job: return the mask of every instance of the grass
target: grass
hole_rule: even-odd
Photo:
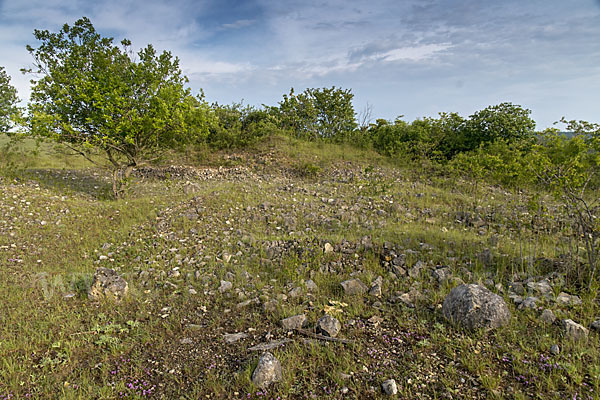
[[[552,308],[559,319],[570,318],[586,326],[600,316],[596,291],[581,291],[571,268],[558,262],[572,236],[559,207],[549,198],[543,198],[544,212],[531,211],[524,199],[535,194],[526,190],[521,193],[479,183],[476,203],[470,180],[427,174],[415,166],[400,165],[367,150],[276,137],[253,148],[232,154],[204,152],[170,156],[163,165],[185,164],[204,172],[181,179],[160,175],[136,179],[127,198],[111,201],[107,172],[56,152],[52,146],[23,142],[0,160],[0,316],[0,397],[85,399],[148,398],[381,398],[381,382],[394,377],[403,398],[598,398],[600,379],[599,335],[592,331],[587,342],[574,342],[564,337],[559,326],[545,324],[538,318],[541,308]],[[462,281],[485,283],[505,297],[513,315],[510,325],[491,333],[466,332],[449,324],[441,315],[441,302],[457,281],[438,282],[429,274],[432,267],[445,265]],[[543,275],[555,271],[558,275],[552,290],[581,295],[582,306],[564,307],[542,298],[539,310],[518,310],[508,297],[507,284],[513,280]],[[303,312],[312,326],[327,310],[343,324],[341,335],[353,341],[351,345],[314,341],[282,330],[279,320]],[[253,345],[286,337],[294,341],[273,351],[284,367],[283,381],[263,391],[250,382],[259,354],[247,349]],[[92,302],[86,295],[94,271],[99,265],[117,269],[129,282],[130,294],[122,303]],[[429,268],[418,277],[395,279],[381,262],[385,243],[405,255],[407,270],[421,260]],[[383,277],[383,298],[344,295],[339,282],[356,277],[369,285],[378,275]],[[395,296],[415,289],[422,294],[413,308],[392,301]],[[245,332],[248,338],[226,345],[224,333]],[[231,291],[219,293],[221,279],[233,282]],[[326,241],[338,248],[330,254],[322,252]],[[561,345],[559,356],[549,354],[551,344]],[[305,283],[311,278],[319,288],[310,292]],[[374,248],[360,245],[367,235]],[[557,261],[551,269],[540,258]],[[481,257],[487,248],[491,258]]]

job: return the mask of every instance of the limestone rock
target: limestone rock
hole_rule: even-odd
[[[455,324],[461,325],[468,329],[494,329],[505,325],[509,323],[511,315],[509,310],[503,299],[486,288],[482,286],[473,284],[463,284],[453,289],[444,300],[442,312],[446,319]]]
[[[358,279],[352,279],[341,282],[341,287],[342,285],[345,295],[361,295],[367,292],[368,288],[363,282]]]
[[[588,329],[570,319],[562,320],[562,325],[564,330],[567,337],[572,339],[577,340],[587,339],[589,333]]]
[[[103,267],[99,267],[96,271],[93,277],[91,286],[88,293],[88,297],[93,300],[108,299],[119,301],[126,296],[128,289],[128,283],[115,271],[111,269]]]
[[[306,324],[306,316],[303,314],[299,314],[301,315],[297,315],[286,318],[280,321],[284,329],[288,330],[292,330],[296,329],[301,328]]]
[[[320,318],[317,322],[316,328],[318,332],[326,336],[334,337],[337,336],[341,329],[341,323],[335,318],[327,314]]]
[[[233,285],[230,281],[221,280],[220,283],[220,285],[218,289],[220,293],[224,293],[232,289]]]
[[[542,313],[540,317],[540,318],[544,323],[548,324],[552,324],[556,321],[556,317],[553,312],[553,311],[549,309],[545,309]]]
[[[254,385],[263,389],[274,383],[281,381],[282,377],[282,369],[280,361],[275,356],[269,352],[264,352],[261,356],[251,378]]]
[[[394,379],[388,379],[382,383],[382,389],[385,394],[390,395],[396,395],[398,392],[397,385]]]

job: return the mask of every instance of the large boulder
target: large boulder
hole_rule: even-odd
[[[505,302],[501,297],[482,286],[474,284],[464,284],[454,288],[445,299],[443,305],[442,310],[444,317],[453,323],[472,330],[477,329],[481,329],[490,330],[508,324],[511,314]]]
[[[88,292],[88,297],[93,300],[109,299],[112,300],[119,301],[125,297],[128,291],[128,284],[117,272],[112,269],[101,267],[94,273],[91,286]]]

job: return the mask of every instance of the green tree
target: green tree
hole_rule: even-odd
[[[282,128],[292,130],[297,137],[311,139],[325,139],[336,142],[344,142],[356,130],[357,126],[354,109],[352,103],[353,95],[350,89],[332,87],[319,89],[309,88],[299,95],[295,95],[292,87],[289,95],[284,95],[282,100],[279,104],[278,115]]]
[[[482,144],[491,143],[498,139],[502,139],[508,143],[518,140],[533,136],[535,133],[535,122],[530,117],[531,111],[520,106],[507,102],[497,105],[488,107],[471,115],[465,123],[462,140],[457,141],[457,148],[454,152],[474,150]]]
[[[181,72],[178,59],[166,51],[159,55],[151,45],[139,51],[136,57],[130,47],[132,42],[124,39],[121,48],[113,44],[113,38],[102,37],[94,28],[89,19],[84,16],[72,26],[65,24],[57,34],[44,30],[34,30],[34,36],[42,43],[36,48],[26,46],[34,60],[34,69],[24,70],[42,77],[33,81],[29,113],[30,131],[33,135],[51,138],[66,145],[77,153],[92,161],[100,154],[111,167],[113,176],[113,192],[118,198],[123,192],[124,184],[135,167],[160,157],[164,151],[188,139],[186,124],[186,115],[196,104],[192,101],[190,91],[183,86],[188,80]]]
[[[17,93],[16,89],[10,84],[10,78],[6,73],[3,67],[0,67],[0,134],[8,132],[13,127],[15,116],[18,112],[17,101],[18,103]]]
[[[567,124],[567,129],[573,133],[573,137],[567,137],[556,129],[549,129],[541,133],[539,143],[534,146],[528,157],[529,161],[527,165],[545,187],[552,191],[555,197],[560,200],[570,219],[578,238],[582,239],[585,246],[588,266],[584,271],[577,270],[578,279],[587,280],[589,289],[595,283],[597,266],[600,253],[600,201],[597,194],[598,186],[598,174],[600,170],[600,154],[598,144],[600,136],[600,125],[592,124],[582,121],[565,121],[561,121]]]

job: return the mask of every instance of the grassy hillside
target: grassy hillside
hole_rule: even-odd
[[[571,319],[587,327],[600,318],[597,290],[581,290],[577,274],[584,260],[580,247],[554,201],[543,193],[511,190],[446,174],[421,165],[397,165],[373,152],[329,144],[317,144],[276,137],[251,149],[234,153],[199,151],[175,155],[158,165],[137,170],[125,199],[111,200],[108,173],[50,146],[27,142],[3,151],[0,163],[0,351],[0,398],[51,398],[84,399],[149,398],[297,399],[382,398],[382,382],[393,377],[398,385],[398,398],[597,398],[600,388],[599,332],[592,330],[586,341],[567,338],[559,323],[544,322],[542,310],[551,310],[559,320]],[[483,284],[506,299],[513,316],[509,325],[492,332],[472,332],[457,328],[443,318],[440,306],[450,290],[462,282]],[[129,294],[121,303],[88,300],[87,293],[94,271],[101,266],[117,270],[129,283]],[[283,380],[265,390],[255,387],[250,379],[261,352],[250,348],[277,340],[285,341],[271,352],[282,362]],[[325,312],[340,320],[343,343],[314,338],[301,331],[285,331],[280,320],[304,313],[309,333]],[[348,295],[339,283],[357,277],[370,288],[380,275],[382,292]],[[543,294],[536,282],[547,281],[552,291]],[[236,342],[227,334],[243,333]],[[556,343],[560,354],[549,352]],[[534,304],[521,301],[536,296]],[[560,296],[561,291],[580,298]]]

